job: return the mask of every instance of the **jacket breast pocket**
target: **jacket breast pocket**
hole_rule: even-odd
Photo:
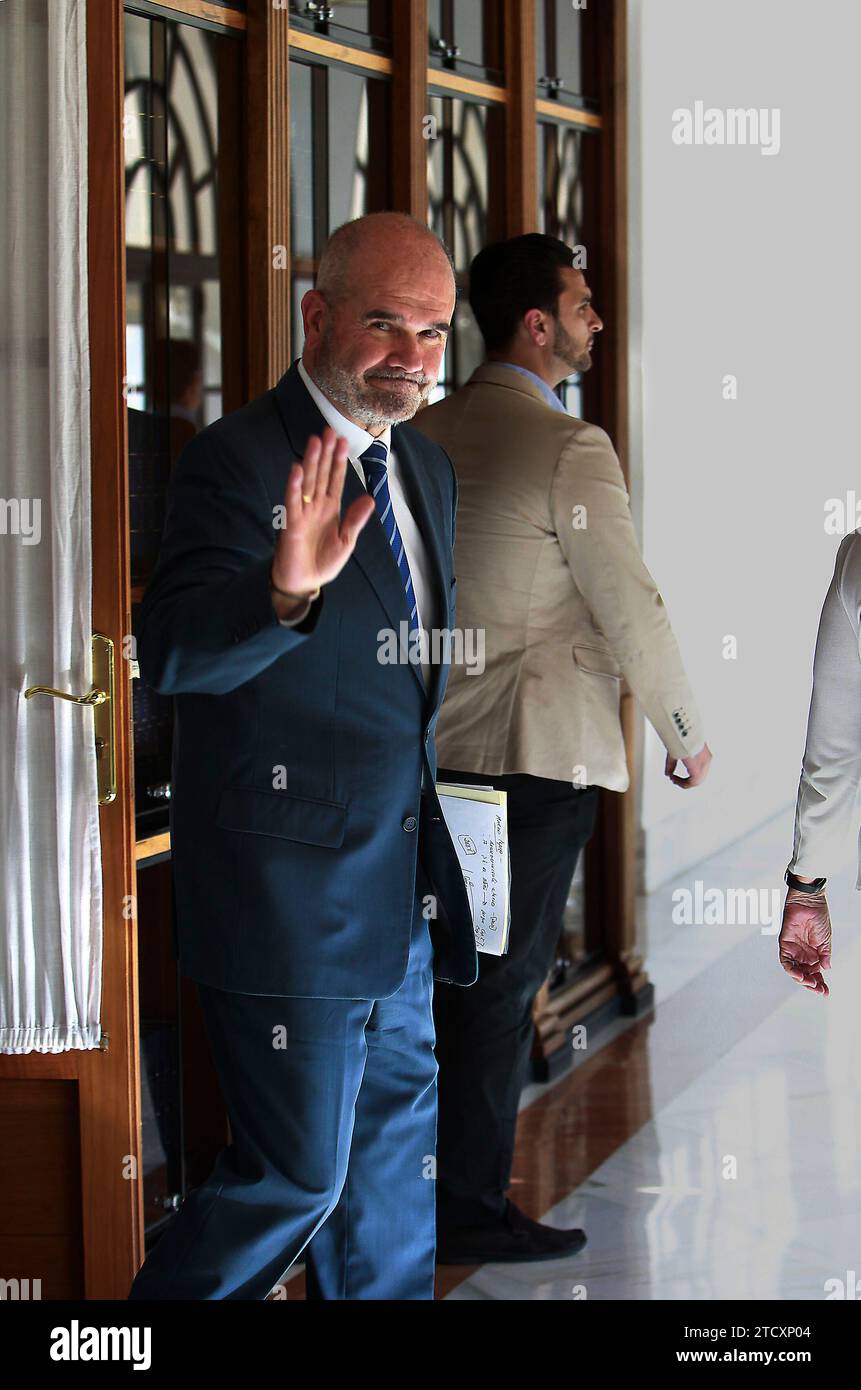
[[[216,818],[216,827],[223,829],[286,839],[324,847],[338,848],[343,844],[348,808],[343,804],[251,788],[226,787],[221,793]]]
[[[582,644],[574,644],[573,649],[574,661],[578,668],[590,674],[595,674],[617,679],[621,679],[621,670],[612,653],[608,649]]]

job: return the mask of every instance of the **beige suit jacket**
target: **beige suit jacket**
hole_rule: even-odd
[[[608,434],[600,428],[551,408],[534,382],[501,364],[484,363],[461,390],[420,412],[411,423],[448,451],[456,471],[459,490],[455,552],[458,628],[485,630],[485,669],[480,674],[467,663],[453,664],[435,738],[439,766],[491,775],[515,772],[624,791],[630,784],[619,713],[622,680],[626,681],[669,752],[680,760],[699,751],[705,743],[701,723],[663,600],[641,557],[622,471]]]

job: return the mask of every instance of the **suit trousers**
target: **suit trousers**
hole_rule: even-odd
[[[519,1099],[527,1073],[533,1035],[532,1004],[552,965],[572,880],[580,852],[594,829],[598,800],[598,787],[577,788],[564,782],[521,774],[486,776],[440,768],[437,780],[488,785],[508,792],[508,819],[511,871],[511,919],[508,954],[499,958],[480,952],[478,981],[467,990],[437,983],[434,999],[438,1080],[437,1217],[441,1227],[495,1225],[504,1214],[512,1164]]]
[[[421,902],[428,885],[419,867],[406,977],[393,996],[375,1000],[317,999],[229,992],[197,984],[208,1037],[231,1127],[232,1142],[219,1154],[209,1180],[191,1192],[139,1270],[129,1296],[133,1299],[264,1299],[304,1251],[309,1299],[431,1300],[434,1296],[436,1085],[433,1020],[433,949]]]

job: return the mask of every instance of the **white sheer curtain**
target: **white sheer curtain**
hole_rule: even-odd
[[[91,688],[91,554],[88,326],[87,317],[87,142],[85,0],[0,0],[0,479],[0,1053],[50,1052],[98,1047],[102,957],[101,873],[92,710],[39,694],[26,702],[23,691],[36,683],[79,694]]]

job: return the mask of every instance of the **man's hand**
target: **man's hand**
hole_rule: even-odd
[[[784,907],[782,926],[778,941],[780,963],[792,978],[814,992],[828,996],[829,989],[820,972],[831,968],[831,923],[825,894],[804,894],[789,888]]]
[[[310,595],[338,574],[353,552],[358,535],[375,509],[373,497],[365,496],[354,500],[341,522],[340,508],[348,460],[348,442],[327,425],[321,437],[310,437],[302,463],[293,463],[285,493],[285,527],[279,532],[271,571],[273,586],[296,596]],[[303,599],[291,600],[272,594],[280,618],[301,607]]]
[[[683,759],[677,759],[674,755],[667,753],[665,765],[665,774],[674,784],[683,788],[690,788],[698,785],[705,780],[712,758],[712,754],[706,743],[702,750],[695,756]],[[682,762],[689,775],[684,777],[677,775],[674,770],[678,761]]]

